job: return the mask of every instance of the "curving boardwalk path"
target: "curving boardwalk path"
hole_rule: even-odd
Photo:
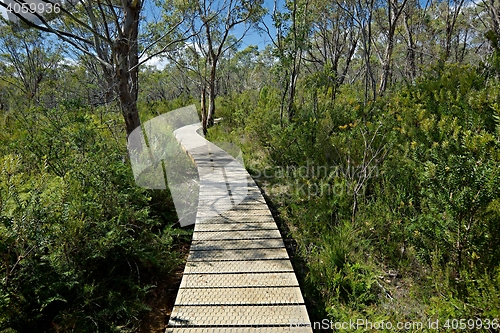
[[[217,333],[283,332],[312,333],[311,327],[299,327],[299,323],[308,324],[309,319],[300,288],[276,224],[256,184],[240,163],[220,148],[206,140],[197,133],[200,123],[180,128],[173,133],[197,166],[200,180],[200,190],[197,216],[189,256],[166,333],[192,333],[196,332]]]

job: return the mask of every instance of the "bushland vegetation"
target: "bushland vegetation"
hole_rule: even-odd
[[[0,329],[8,332],[65,331],[88,332],[134,332],[148,310],[145,300],[161,277],[168,277],[181,261],[177,246],[190,233],[179,229],[169,191],[147,190],[135,186],[126,148],[126,137],[136,124],[176,108],[196,102],[209,139],[241,145],[246,166],[265,191],[293,251],[297,271],[312,320],[417,321],[467,319],[465,329],[497,331],[500,308],[500,263],[498,258],[500,222],[500,28],[498,0],[470,1],[330,1],[302,0],[278,1],[268,9],[262,1],[218,1],[191,2],[101,1],[100,6],[69,4],[59,16],[48,17],[45,30],[27,22],[0,26],[0,316]],[[245,45],[244,35],[253,29],[265,41],[263,47]],[[462,323],[450,321],[443,331],[463,328]],[[162,67],[148,65],[144,59],[162,60]],[[222,118],[215,126],[213,117]]]

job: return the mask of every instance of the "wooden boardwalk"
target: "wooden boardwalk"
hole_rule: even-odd
[[[256,184],[241,164],[223,150],[198,135],[199,123],[183,127],[175,131],[176,137],[197,166],[200,179],[200,190],[198,208],[192,243],[180,287],[166,332],[179,333],[210,332],[217,333],[284,332],[311,333],[311,328],[298,325],[310,323],[299,285],[276,224]]]

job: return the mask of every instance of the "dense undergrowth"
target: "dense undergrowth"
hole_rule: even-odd
[[[136,330],[142,313],[149,310],[145,302],[147,293],[155,287],[156,281],[163,280],[180,264],[180,254],[174,249],[187,232],[174,227],[177,218],[169,192],[142,189],[135,185],[127,153],[120,115],[105,107],[83,106],[76,100],[50,108],[39,106],[2,113],[0,128],[0,331],[5,332],[127,332]]]
[[[297,100],[295,121],[280,123],[279,92],[269,87],[219,99],[219,115],[225,119],[209,131],[209,138],[218,141],[231,141],[242,145],[247,168],[260,183],[275,204],[298,246],[298,254],[306,265],[302,273],[304,293],[314,320],[325,318],[338,322],[361,319],[377,322],[419,321],[440,320],[442,331],[453,330],[451,319],[498,319],[500,315],[500,243],[498,236],[500,229],[500,84],[482,68],[454,65],[439,65],[431,69],[413,84],[396,88],[374,102],[364,104],[356,86],[344,86],[334,100],[329,89],[304,79]],[[480,330],[469,321],[467,330]],[[414,326],[411,331],[428,330]]]

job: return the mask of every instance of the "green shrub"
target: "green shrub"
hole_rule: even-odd
[[[171,227],[176,213],[161,216],[151,206],[155,204],[173,208],[170,197],[159,198],[155,192],[141,189],[135,185],[130,166],[126,162],[125,144],[110,125],[115,116],[108,114],[102,120],[98,114],[84,110],[63,107],[57,110],[39,110],[30,117],[18,120],[16,127],[9,129],[14,133],[22,133],[3,140],[0,150],[0,259],[1,272],[0,289],[0,330],[10,328],[20,332],[48,331],[52,325],[57,325],[63,330],[83,332],[110,331],[133,331],[138,323],[138,314],[147,309],[144,302],[146,294],[152,289],[155,276],[168,275],[179,263],[179,256],[172,250],[179,233]],[[17,147],[11,152],[7,151],[11,147]]]

